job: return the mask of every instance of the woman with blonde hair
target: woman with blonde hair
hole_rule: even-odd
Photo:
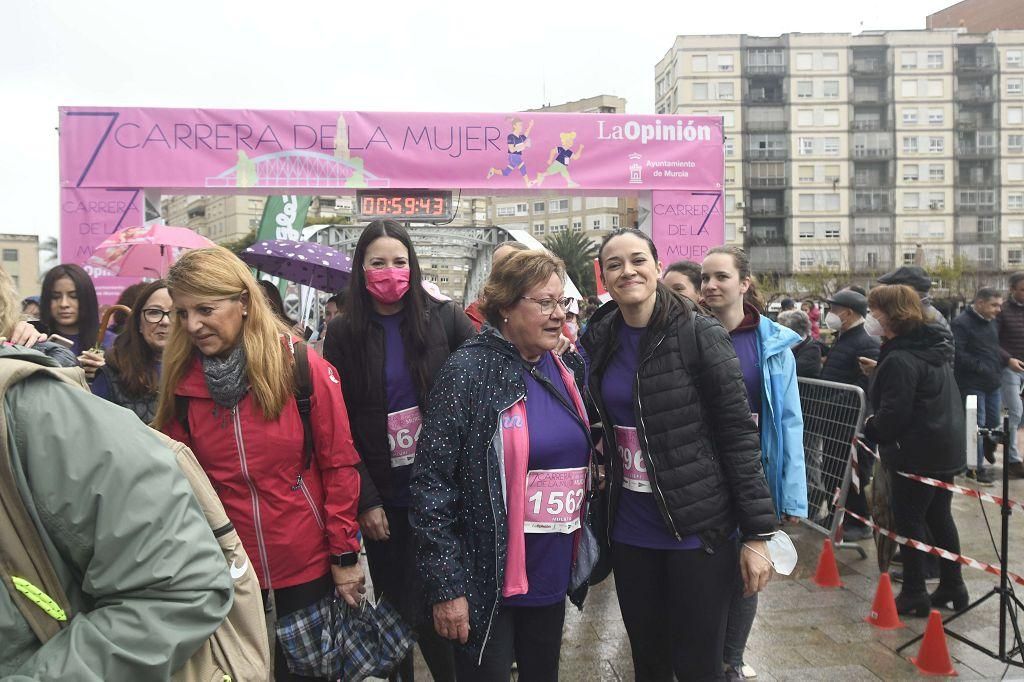
[[[229,516],[247,549],[263,590],[273,590],[278,619],[312,605],[334,592],[352,606],[358,605],[363,588],[363,573],[357,561],[359,546],[356,512],[359,495],[358,456],[353,446],[339,380],[330,364],[299,346],[270,308],[248,268],[226,248],[213,247],[186,252],[166,276],[176,318],[163,354],[163,373],[154,426],[191,447],[219,494]],[[299,353],[306,353],[312,394],[308,403],[312,442],[307,444],[295,388]],[[286,670],[287,653],[277,641],[275,680],[306,680]]]

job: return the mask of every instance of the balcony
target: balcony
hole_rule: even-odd
[[[983,232],[975,231],[962,231],[958,230],[954,232],[955,241],[959,244],[968,244],[972,243],[981,244],[998,244],[1000,241],[1000,236],[998,232],[992,231]]]
[[[971,74],[991,74],[995,73],[997,66],[994,59],[983,57],[975,57],[973,58],[963,58],[956,61],[956,70],[958,73]]]
[[[967,103],[989,103],[995,101],[995,93],[991,88],[986,87],[982,88],[962,88],[957,92],[956,97],[959,101]]]
[[[763,217],[783,218],[787,215],[785,206],[780,204],[768,203],[766,204],[757,204],[748,206],[747,212],[749,216],[762,218]]]
[[[970,144],[958,143],[956,150],[956,157],[966,159],[986,159],[995,158],[998,153],[998,146],[981,146]]]
[[[745,123],[746,131],[751,133],[770,132],[783,132],[787,130],[788,126],[787,121],[782,119],[778,120],[753,120],[748,118]]]
[[[893,209],[893,204],[892,197],[887,193],[855,193],[854,200],[852,207],[853,212],[857,214],[869,214],[890,213]]]
[[[750,75],[783,75],[787,73],[787,68],[785,64],[752,64],[748,62],[745,68],[745,72]]]
[[[786,187],[786,178],[783,176],[775,176],[757,177],[748,175],[745,180],[745,184],[751,188],[771,189],[776,188],[781,189]]]
[[[881,76],[886,74],[888,65],[884,59],[880,58],[866,58],[862,59],[854,58],[850,68],[850,73],[855,76]]]
[[[855,146],[853,152],[854,158],[863,159],[888,159],[892,157],[894,150],[890,147],[861,147]]]
[[[855,175],[853,185],[855,189],[885,189],[891,187],[892,183],[890,179],[886,177],[882,177],[875,175],[866,176],[864,175]]]
[[[875,90],[859,89],[855,88],[852,97],[853,104],[883,104],[889,101],[888,93],[880,90]]]
[[[782,106],[786,104],[784,95],[781,89],[777,89],[767,90],[763,88],[757,88],[751,87],[748,91],[744,99],[744,103],[749,105],[764,106]]]
[[[955,183],[956,187],[983,189],[993,189],[999,185],[999,181],[995,176],[983,177],[982,178],[967,176],[960,176],[955,179]]]
[[[888,244],[893,242],[893,233],[891,232],[854,233],[852,240],[853,244]]]
[[[759,159],[785,159],[787,155],[787,150],[783,148],[778,148],[774,149],[747,149],[746,154],[747,158],[756,160]]]
[[[880,120],[853,120],[851,124],[852,129],[856,131],[876,131],[887,130],[888,128],[887,124]]]

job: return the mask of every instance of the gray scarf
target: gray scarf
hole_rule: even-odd
[[[226,359],[201,355],[205,380],[212,398],[217,405],[229,409],[233,409],[243,397],[248,389],[246,373],[246,359],[243,346],[240,342]]]

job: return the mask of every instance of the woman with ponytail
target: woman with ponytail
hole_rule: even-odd
[[[762,463],[777,514],[789,523],[807,515],[807,493],[803,446],[803,422],[794,356],[790,348],[801,339],[795,332],[769,319],[764,313],[765,307],[750,270],[749,258],[741,248],[723,246],[710,249],[702,264],[702,293],[705,304],[728,332],[739,360],[751,414],[760,433]],[[753,677],[757,674],[743,663],[743,653],[757,608],[757,595],[744,595],[737,591],[730,609],[724,659],[728,676],[734,679]]]

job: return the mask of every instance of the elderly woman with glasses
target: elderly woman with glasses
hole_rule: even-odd
[[[157,279],[140,291],[137,299],[139,303],[125,321],[125,329],[116,339],[111,350],[107,355],[105,365],[99,368],[91,387],[94,394],[131,410],[147,424],[155,418],[162,355],[170,334],[172,308],[173,304],[165,282]]]
[[[588,496],[598,478],[582,396],[585,380],[583,359],[572,350],[559,357],[555,354],[569,302],[563,295],[565,271],[562,261],[548,252],[529,250],[513,254],[496,264],[484,289],[481,310],[491,325],[452,354],[435,381],[427,407],[412,477],[410,519],[417,542],[417,562],[438,634],[456,642],[455,663],[457,680],[509,680],[513,660],[523,680],[557,680],[566,595],[581,606],[592,566],[594,537],[587,524]]]

